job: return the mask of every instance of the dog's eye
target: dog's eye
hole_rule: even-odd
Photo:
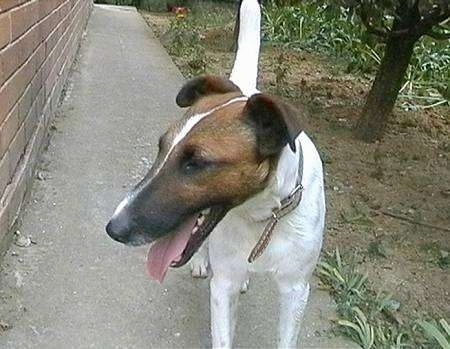
[[[184,160],[183,164],[182,169],[184,173],[189,174],[195,173],[208,167],[212,164],[208,161],[204,159],[194,158],[196,157],[191,157]]]

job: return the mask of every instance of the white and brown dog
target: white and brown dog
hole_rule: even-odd
[[[237,55],[230,79],[211,76],[198,77],[186,83],[175,100],[180,107],[189,107],[184,117],[174,125],[161,137],[157,159],[145,178],[134,188],[118,206],[106,229],[113,239],[131,245],[151,244],[147,265],[150,276],[161,283],[169,267],[180,267],[192,259],[191,264],[193,276],[206,276],[208,264],[212,272],[211,287],[211,320],[213,347],[231,347],[239,292],[251,272],[270,272],[278,284],[280,296],[279,348],[296,347],[300,324],[309,294],[309,280],[314,269],[321,249],[325,215],[325,205],[322,163],[316,148],[301,128],[297,112],[284,103],[257,90],[256,85],[260,38],[260,7],[257,0],[243,0],[240,9],[240,24]]]

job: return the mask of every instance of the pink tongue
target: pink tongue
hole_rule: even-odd
[[[192,218],[183,223],[177,231],[163,238],[158,239],[151,247],[148,253],[147,262],[147,269],[149,274],[152,279],[160,283],[164,280],[167,271],[172,262],[178,260],[185,248],[189,240],[197,218]]]

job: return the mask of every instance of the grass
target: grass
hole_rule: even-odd
[[[202,74],[205,72],[208,58],[206,54],[204,46],[201,43],[201,28],[191,25],[187,19],[174,17],[170,24],[171,42],[168,48],[170,54],[179,57],[184,57],[186,62],[185,69],[185,74],[189,77]]]
[[[373,36],[368,35],[358,16],[345,8],[326,5],[319,5],[314,1],[303,1],[296,5],[281,8],[270,4],[263,8],[264,40],[271,43],[281,43],[297,50],[305,50],[323,53],[341,62],[346,72],[372,76],[376,71],[383,55],[384,45],[380,43]],[[430,108],[441,105],[449,105],[450,97],[449,83],[450,79],[450,47],[449,40],[438,42],[423,37],[416,46],[406,77],[405,82],[400,92],[400,104],[404,109],[425,108]]]
[[[280,53],[273,58],[273,63],[275,78],[275,91],[276,95],[289,96],[290,93],[289,88],[289,83],[290,67],[287,60],[284,52],[280,50]]]
[[[364,349],[378,348],[382,349],[419,348],[429,349],[433,348],[450,349],[449,343],[450,339],[450,327],[445,319],[412,319],[407,324],[399,320],[397,316],[401,306],[391,295],[383,292],[376,293],[366,275],[357,271],[355,256],[342,257],[340,252],[337,248],[334,252],[323,255],[316,272],[322,283],[334,296],[337,306],[338,319],[337,324],[338,331],[356,342]]]
[[[318,52],[331,58],[345,72],[371,77],[375,74],[382,57],[384,46],[367,33],[358,16],[347,9],[318,4],[313,1],[303,1],[294,6],[280,7],[269,4],[263,8],[263,39],[266,44],[280,47],[280,53],[287,49]],[[431,108],[445,105],[449,105],[450,97],[449,83],[450,79],[450,46],[449,41],[436,42],[427,38],[422,38],[416,46],[415,51],[399,96],[399,106],[406,110],[421,108]],[[171,54],[184,60],[181,68],[187,77],[205,72],[209,57],[205,56],[204,34],[210,30],[222,28],[231,31],[234,24],[235,7],[229,4],[205,2],[201,3],[194,2],[190,6],[190,13],[184,18],[173,17],[168,34],[170,38],[167,47]],[[290,92],[282,88],[289,73],[287,65],[281,60],[277,60],[274,65],[277,76],[276,90],[284,96]],[[143,1],[143,8],[152,10],[160,9],[159,0],[155,2]]]
[[[438,343],[441,348],[448,349],[450,348],[450,344],[449,340],[450,336],[450,327],[448,323],[442,318],[439,322],[433,321],[435,322],[421,321],[417,323],[421,328],[424,333],[430,338],[434,339]]]
[[[234,24],[234,11],[232,7],[228,5],[213,4],[205,2],[200,5],[193,5],[187,17],[179,17],[173,16],[171,19],[169,29],[166,34],[167,38],[166,47],[170,54],[180,59],[179,66],[185,76],[190,77],[205,73],[210,59],[207,54],[204,42],[206,33],[216,30],[222,31],[224,27],[232,28]]]

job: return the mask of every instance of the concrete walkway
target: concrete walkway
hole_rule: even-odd
[[[30,204],[26,210],[20,230],[22,235],[31,236],[34,243],[28,247],[12,246],[5,258],[0,276],[0,323],[12,327],[5,331],[0,330],[0,348],[194,348],[210,346],[208,280],[191,280],[188,269],[171,270],[163,287],[149,281],[145,273],[146,248],[128,248],[111,240],[104,231],[105,224],[123,195],[146,171],[155,155],[158,137],[171,121],[180,116],[181,112],[175,105],[174,98],[183,80],[178,70],[135,10],[96,5],[57,121],[51,143],[41,165],[40,180],[36,180]],[[250,291],[242,297],[235,344],[240,347],[264,347],[275,346],[277,302],[273,285],[260,276],[251,280]],[[342,348],[346,345],[336,338],[328,339],[325,331],[333,314],[327,293],[314,290],[303,332],[304,347],[319,348]]]

